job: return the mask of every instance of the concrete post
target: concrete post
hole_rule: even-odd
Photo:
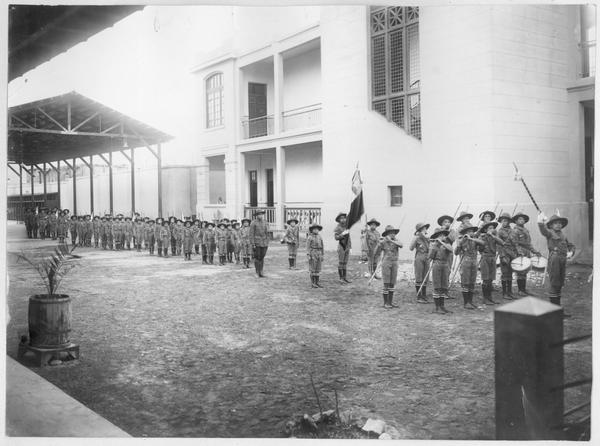
[[[563,311],[561,307],[533,297],[527,297],[499,307],[494,314],[495,349],[496,440],[560,440],[561,430],[552,428],[562,423],[564,403],[562,386],[564,382],[563,351]]]
[[[283,58],[281,52],[276,52],[274,55],[274,123],[274,134],[278,134],[284,130],[282,125],[283,89]]]
[[[285,190],[285,149],[281,146],[276,146],[276,157],[275,162],[276,166],[275,171],[275,188],[274,188],[276,228],[279,229],[284,229],[284,218],[283,211],[284,213]]]

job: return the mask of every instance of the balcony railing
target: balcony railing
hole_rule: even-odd
[[[315,127],[321,125],[321,111],[322,107],[320,103],[284,111],[282,114],[282,131],[287,131],[299,129]]]
[[[285,222],[293,218],[297,219],[299,223],[298,224],[302,231],[307,231],[309,226],[313,224],[321,224],[321,208],[313,207],[287,207],[284,208]]]
[[[246,139],[272,135],[274,130],[274,119],[273,115],[268,115],[266,116],[249,119],[246,116],[242,121],[243,136],[245,140]]]
[[[276,212],[274,207],[260,207],[244,206],[244,217],[253,220],[256,211],[265,211],[265,221],[270,225],[274,225],[276,222]]]

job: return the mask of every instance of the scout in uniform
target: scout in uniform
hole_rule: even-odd
[[[456,221],[460,222],[460,224],[457,230],[459,234],[463,228],[467,227],[471,227],[472,225],[470,221],[471,217],[472,219],[474,215],[464,211],[461,211],[461,212],[457,218]]]
[[[118,214],[113,222],[112,229],[112,233],[115,246],[115,250],[121,250],[123,241],[123,228],[122,215]]]
[[[65,243],[65,240],[68,236],[68,228],[69,224],[67,214],[61,211],[59,214],[57,221],[57,233],[60,244]]]
[[[184,230],[183,222],[181,219],[177,219],[177,220],[174,231],[174,235],[176,246],[175,253],[178,257],[182,254],[183,236],[183,228]]]
[[[203,247],[205,247],[205,251],[207,258],[208,263],[212,265],[214,260],[214,255],[216,247],[216,233],[214,228],[214,224],[211,222],[206,222],[206,228],[203,234]]]
[[[319,282],[324,253],[322,236],[318,233],[323,229],[319,224],[314,224],[309,227],[310,233],[307,238],[307,243],[306,248],[309,265],[309,272],[311,280],[311,284],[312,288],[322,288]]]
[[[521,256],[530,258],[532,253],[539,256],[541,254],[533,248],[529,231],[523,226],[529,221],[529,217],[525,214],[521,212],[514,215],[513,220],[516,224],[513,230],[514,238],[518,256]],[[527,271],[519,271],[517,274],[518,296],[526,296],[531,295],[526,291]]]
[[[168,226],[170,233],[170,239],[167,248],[170,246],[171,250],[171,255],[174,256],[176,255],[176,245],[175,232],[175,228],[177,224],[177,220],[175,216],[170,216],[168,220]]]
[[[472,301],[477,272],[477,246],[484,246],[484,242],[473,237],[477,228],[469,224],[463,226],[459,232],[462,237],[458,240],[454,253],[461,256],[460,264],[461,284],[464,307],[466,309],[475,309],[477,308]]]
[[[161,238],[161,233],[163,225],[164,220],[163,219],[159,217],[160,218],[156,218],[154,228],[154,238],[156,242],[158,256],[162,257],[163,255],[163,242]],[[167,248],[168,250],[168,246],[167,244]]]
[[[107,241],[106,230],[107,229],[106,216],[102,216],[100,219],[99,233],[100,241],[101,246],[103,250],[106,250]]]
[[[493,289],[492,283],[496,276],[496,263],[497,245],[502,245],[503,241],[496,234],[495,228],[498,226],[498,222],[488,221],[482,225],[479,229],[480,234],[479,238],[484,244],[479,247],[481,255],[480,264],[480,268],[482,283],[482,294],[485,304],[499,304],[491,298]]]
[[[334,230],[334,237],[338,242],[337,252],[338,254],[338,270],[339,278],[342,283],[350,283],[346,276],[347,272],[347,264],[351,247],[351,241],[348,228],[347,230],[347,213],[340,213],[336,216],[335,220],[338,224]]]
[[[429,258],[432,262],[431,272],[433,285],[434,289],[433,296],[435,307],[434,312],[444,314],[451,312],[446,309],[444,300],[448,290],[449,284],[449,270],[447,265],[449,256],[453,247],[444,241],[444,237],[448,237],[449,231],[441,228],[436,228],[430,238],[431,241],[429,253]]]
[[[427,231],[430,226],[429,224],[421,223],[417,223],[415,230],[415,235],[409,247],[409,250],[415,250],[414,270],[415,278],[415,285],[417,293],[417,303],[428,303],[426,296],[426,284],[422,283],[425,281],[426,275],[429,269],[429,241],[427,237]]]
[[[101,221],[99,216],[94,216],[93,219],[92,224],[94,243],[95,248],[99,248],[100,234],[100,227]]]
[[[378,221],[372,218],[371,220],[367,222],[368,229],[366,230],[364,235],[365,241],[369,275],[372,276],[375,272],[377,267],[377,263],[375,259],[375,251],[380,241],[381,236],[377,229],[381,225]]]
[[[40,216],[39,211],[34,211],[32,217],[32,228],[33,238],[38,238],[39,220]]]
[[[235,243],[233,231],[233,225],[234,219],[226,224],[226,230],[225,228],[226,238],[226,262],[233,263],[233,256],[235,249]]]
[[[160,238],[162,243],[163,251],[163,257],[167,258],[168,256],[169,258],[168,251],[169,243],[170,243],[172,239],[170,227],[168,222],[167,221],[163,221],[161,225],[160,232]]]
[[[295,269],[296,265],[296,259],[299,241],[299,232],[298,221],[296,218],[292,218],[286,221],[288,226],[283,240],[287,245],[288,251],[288,255],[289,269]]]
[[[383,296],[384,303],[383,307],[387,309],[398,306],[393,303],[394,288],[397,280],[398,260],[398,250],[404,245],[395,239],[396,234],[400,231],[389,224],[382,233],[382,240],[380,240],[375,251],[374,257],[377,258],[383,253],[383,257],[381,262],[382,266]]]
[[[192,251],[194,243],[194,234],[191,228],[191,223],[188,219],[184,224],[184,227],[182,232],[183,252],[186,260],[191,260]]]
[[[77,216],[75,223],[76,236],[77,240],[77,245],[81,247],[84,245],[84,236],[83,221],[83,217],[81,216]]]
[[[208,223],[210,222],[206,221],[202,221],[200,225],[201,230],[200,231],[199,235],[200,241],[201,246],[200,247],[202,255],[202,263],[207,265],[208,261],[208,253],[204,235],[207,229]]]
[[[107,224],[106,229],[107,241],[109,249],[112,250],[114,249],[114,238],[113,231],[114,223],[113,216],[109,214],[107,217]]]
[[[137,217],[134,223],[133,228],[133,239],[135,247],[137,252],[141,252],[142,247],[142,243],[145,237],[145,228],[146,224],[141,218]]]
[[[145,229],[145,247],[147,248],[150,255],[154,255],[155,244],[156,240],[155,235],[155,220],[149,219],[147,227]]]
[[[241,221],[242,226],[239,233],[241,254],[245,267],[249,268],[252,253],[252,249],[249,236],[249,228],[251,221],[247,218],[243,218]]]
[[[217,225],[217,229],[215,231],[216,234],[217,248],[219,259],[219,265],[223,266],[226,262],[227,252],[227,236],[226,223],[222,221]]]
[[[56,216],[57,209],[53,208],[50,214],[49,213],[48,224],[50,236],[52,240],[56,240],[57,238],[57,214]]]
[[[241,244],[240,235],[240,226],[241,226],[240,222],[235,221],[233,224],[233,228],[234,250],[234,255],[236,260],[236,264],[239,265],[240,263]]]
[[[26,208],[24,213],[23,220],[24,221],[27,235],[28,238],[32,238],[31,219],[31,210],[28,208]]]
[[[255,261],[255,266],[258,277],[262,278],[264,277],[263,273],[264,261],[268,247],[268,226],[264,219],[265,211],[260,210],[255,213],[256,219],[250,224],[249,233],[249,238],[252,248]]]
[[[496,217],[496,214],[492,211],[487,210],[482,212],[479,216],[480,220],[479,226],[475,234],[475,236],[479,236],[481,234],[485,233],[482,229],[483,225],[493,221]],[[495,235],[495,230],[494,233]]]
[[[500,226],[497,230],[497,235],[503,242],[499,247],[499,254],[501,273],[501,279],[503,294],[503,298],[507,300],[513,300],[514,298],[512,292],[512,276],[513,272],[511,267],[511,263],[514,258],[518,257],[515,239],[512,229],[509,225],[514,222],[508,213],[502,213],[498,218]]]
[[[44,208],[41,209],[41,214],[39,220],[39,230],[40,238],[44,241],[46,237],[47,225],[47,217],[46,212]]]
[[[538,217],[538,225],[540,232],[547,240],[549,254],[548,258],[547,269],[549,280],[549,296],[550,302],[557,305],[561,306],[561,291],[565,281],[566,264],[568,251],[575,251],[575,246],[569,242],[562,230],[568,223],[568,219],[556,215],[552,215],[549,220],[542,212]],[[564,317],[570,317],[566,313]]]
[[[200,225],[200,221],[197,219],[195,219],[191,228],[192,229],[194,245],[195,254],[198,255],[200,252],[200,248],[202,237],[202,233]],[[205,263],[204,260],[203,263]]]
[[[441,215],[437,220],[438,225],[443,229],[448,231],[450,233],[445,237],[444,242],[453,245],[457,239],[459,234],[458,234],[457,230],[453,229],[451,226],[454,221],[454,218],[448,215]],[[448,259],[448,264],[449,272],[451,272],[452,267],[454,259],[453,253],[451,252]]]
[[[125,217],[123,225],[123,249],[125,249],[125,245],[129,251],[130,249],[131,251],[131,246],[133,234],[133,225],[131,219],[131,217]]]

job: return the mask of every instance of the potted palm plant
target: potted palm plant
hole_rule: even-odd
[[[72,254],[76,246],[70,248],[65,244],[59,244],[50,253],[46,252],[37,255],[20,253],[19,257],[33,267],[38,273],[46,289],[46,294],[36,294],[30,297],[28,311],[29,347],[40,349],[59,349],[70,345],[71,317],[71,298],[65,294],[58,294],[58,289],[69,272],[76,266],[73,260],[80,257]]]

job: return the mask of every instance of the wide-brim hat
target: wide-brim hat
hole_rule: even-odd
[[[430,224],[422,223],[417,223],[415,227],[415,235],[416,235],[423,229],[428,229],[430,226]]]
[[[131,217],[126,217],[123,219],[127,220],[131,220]]]
[[[465,218],[469,218],[469,219],[473,218],[473,214],[463,211],[462,210],[459,216],[456,220],[462,222],[463,219]]]
[[[163,220],[161,224],[162,226],[163,224],[163,226],[168,224],[168,221],[164,220]]]
[[[335,221],[339,223],[340,218],[345,217],[347,217],[347,213],[340,212],[337,216],[336,215]]]
[[[383,237],[391,233],[396,234],[398,234],[399,230],[390,225],[386,225],[385,229],[382,234]]]
[[[77,216],[73,215],[69,218],[72,219],[70,220],[77,219]]]
[[[251,220],[247,218],[243,218],[241,221],[242,224],[245,222],[251,223]]]
[[[101,218],[100,217],[96,215],[96,216],[93,217],[94,220]]]
[[[214,226],[214,223],[210,222],[205,222],[207,227],[209,227],[209,226],[214,228],[215,224]]]
[[[460,231],[459,231],[461,235],[464,235],[467,231],[471,230],[476,231],[477,229],[475,226],[471,225],[467,225],[462,228],[461,227]]]
[[[485,233],[490,226],[493,226],[495,229],[498,225],[498,222],[492,221],[481,226],[480,231],[480,232]]]
[[[491,215],[491,219],[493,220],[496,218],[496,214],[492,211],[486,210],[487,211],[483,211],[479,216],[479,219],[482,220],[483,220],[483,218],[486,214]]]
[[[311,224],[313,225],[309,226],[309,230],[311,233],[314,228],[318,228],[320,232],[323,229],[321,225],[317,224]]]
[[[231,226],[235,227],[233,228],[241,226],[241,223],[236,221],[237,222],[233,223],[233,225]]]
[[[440,225],[440,227],[445,219],[449,220],[451,224],[454,220],[454,218],[448,215],[441,215],[437,220],[438,225]]]
[[[549,229],[554,222],[559,222],[561,223],[563,228],[568,225],[568,219],[564,217],[561,217],[557,215],[552,215],[548,221],[547,220],[546,225]]]
[[[288,225],[292,223],[290,222],[295,222],[297,225],[299,222],[296,218],[292,218],[288,220],[287,220],[286,224],[288,224]]]
[[[226,224],[222,222],[221,222],[217,224],[217,227],[222,228],[220,227],[226,228]]]
[[[256,216],[261,214],[265,214],[267,212],[263,210],[258,210],[254,212],[254,216]]]
[[[449,231],[440,227],[439,227],[435,229],[433,233],[430,237],[432,239],[436,239],[441,236],[445,236],[449,235]]]
[[[367,222],[367,225],[369,225],[373,224],[377,226],[377,227],[381,225],[382,224],[375,219],[373,218]]]
[[[155,223],[155,220],[151,219],[147,222],[150,223]]]
[[[186,220],[184,223],[184,226],[191,226],[191,222],[190,220]]]
[[[155,222],[158,223],[162,223],[164,221],[163,218],[159,217],[155,219]]]
[[[498,220],[501,224],[502,220],[506,220],[505,219],[512,223],[514,222],[513,218],[509,214],[505,212],[506,213],[502,213],[499,217],[498,215]]]
[[[523,217],[525,219],[525,223],[527,223],[529,220],[530,219],[529,216],[521,212],[515,214],[512,218],[515,223],[519,217]]]

